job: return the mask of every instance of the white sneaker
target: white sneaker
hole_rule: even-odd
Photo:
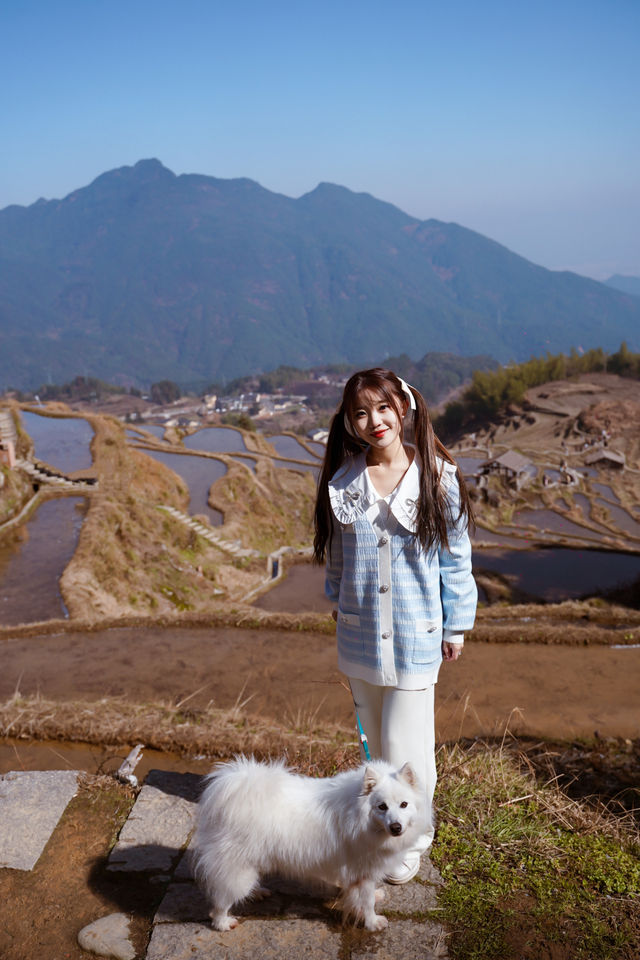
[[[416,853],[408,853],[394,872],[389,874],[384,877],[385,882],[395,885],[403,884],[408,882],[416,876],[420,867],[420,855]]]

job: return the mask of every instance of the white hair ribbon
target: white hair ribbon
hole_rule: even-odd
[[[401,385],[403,393],[405,393],[409,402],[410,409],[416,411],[416,403],[414,395],[412,391],[406,381],[400,377],[397,377]]]

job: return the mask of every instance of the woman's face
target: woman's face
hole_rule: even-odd
[[[402,436],[402,420],[394,404],[390,403],[382,392],[375,390],[365,390],[358,397],[357,405],[354,409],[350,419],[354,429],[362,441],[376,449],[382,450],[401,442]],[[402,414],[406,413],[406,402]]]

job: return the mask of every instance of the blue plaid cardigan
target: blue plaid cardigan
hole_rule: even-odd
[[[379,685],[416,689],[435,682],[442,657],[441,647],[443,636],[464,632],[473,626],[478,592],[471,571],[471,546],[465,522],[459,520],[448,527],[449,547],[424,550],[415,535],[415,516],[420,482],[416,456],[391,499],[389,522],[380,530],[367,518],[366,509],[380,499],[369,479],[364,452],[347,460],[329,482],[329,496],[334,517],[332,541],[327,560],[325,592],[337,609],[338,667],[347,675]],[[454,466],[440,460],[441,478],[454,519],[459,513],[459,490]]]

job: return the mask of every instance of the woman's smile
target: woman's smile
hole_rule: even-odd
[[[352,422],[358,435],[367,444],[380,448],[394,447],[396,443],[400,443],[402,424],[398,411],[393,404],[388,401],[384,394],[377,391],[366,391],[359,398],[359,406],[353,411]]]

